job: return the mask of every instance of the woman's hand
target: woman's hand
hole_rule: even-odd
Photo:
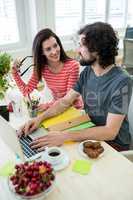
[[[20,67],[19,67],[21,64],[21,60],[19,59],[17,59],[13,62],[12,67],[12,73],[15,73],[20,71]]]
[[[43,150],[47,147],[55,146],[59,146],[63,145],[63,143],[67,140],[69,135],[67,133],[58,131],[52,131],[48,133],[48,135],[43,136],[36,139],[31,143],[31,148],[36,149],[39,151],[42,151]]]
[[[37,117],[35,118],[34,118],[26,123],[26,124],[23,125],[18,132],[18,136],[21,137],[22,135],[26,135],[25,136],[31,133],[38,128],[39,128],[40,122],[39,118]]]

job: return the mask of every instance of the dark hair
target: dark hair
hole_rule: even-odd
[[[115,32],[111,26],[109,24],[101,22],[98,22],[88,25],[85,26],[78,31],[78,33],[79,35],[84,34],[85,36],[83,43],[88,49],[91,52],[97,52],[99,57],[99,64],[104,68],[112,64],[115,64],[115,56],[118,55],[118,43],[119,41],[117,37],[116,36]]]
[[[55,38],[57,42],[60,47],[60,59],[63,63],[64,62],[69,59],[70,59],[66,54],[64,50],[60,40],[58,36],[51,30],[49,28],[45,28],[47,29],[44,29],[38,32],[34,39],[32,49],[34,64],[35,67],[34,68],[36,75],[37,73],[38,80],[41,80],[42,73],[42,69],[45,65],[46,63],[47,65],[47,60],[46,56],[42,54],[42,42],[43,42],[51,37],[54,37]]]

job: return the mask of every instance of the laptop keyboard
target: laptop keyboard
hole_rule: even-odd
[[[32,141],[31,137],[29,136],[25,136],[27,137],[22,136],[19,140],[23,150],[24,155],[28,158],[29,158],[34,155],[38,153],[36,150],[31,149],[30,144]]]

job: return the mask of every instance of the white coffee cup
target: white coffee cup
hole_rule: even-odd
[[[56,147],[50,147],[46,148],[45,153],[44,151],[45,156],[44,154],[44,159],[45,159],[53,165],[56,165],[61,163],[63,158],[63,152],[61,148],[54,146]]]

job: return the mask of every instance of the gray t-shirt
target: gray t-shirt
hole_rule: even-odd
[[[106,125],[106,121],[108,113],[123,114],[127,115],[123,122],[118,135],[117,136],[113,141],[119,144],[120,145],[125,146],[129,145],[131,141],[131,137],[129,131],[129,124],[127,118],[128,108],[132,92],[132,81],[130,77],[119,67],[115,66],[110,71],[105,74],[101,76],[96,76],[91,66],[88,66],[81,72],[79,80],[76,84],[73,89],[81,94],[83,99],[84,104],[84,108],[86,112],[90,116],[92,121],[98,126]]]

